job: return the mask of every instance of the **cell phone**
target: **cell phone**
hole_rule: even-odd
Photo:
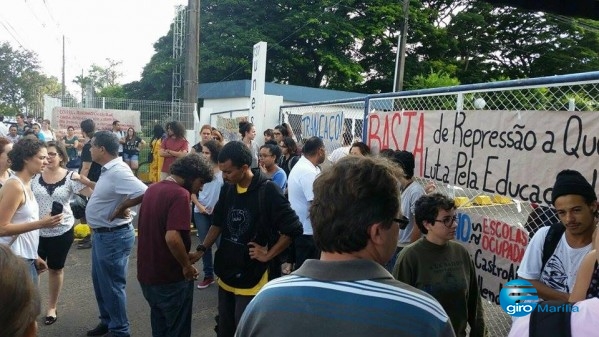
[[[60,203],[56,201],[53,201],[52,206],[51,213],[50,213],[52,216],[60,214],[63,212],[63,205]]]

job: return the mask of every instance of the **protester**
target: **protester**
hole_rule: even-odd
[[[126,133],[123,131],[121,129],[120,121],[116,120],[114,120],[112,124],[112,132],[119,140],[119,145],[118,152],[120,157],[122,157],[123,153]]]
[[[282,277],[267,284],[248,306],[239,324],[237,336],[412,336],[454,336],[448,317],[441,306],[429,295],[395,280],[381,265],[389,260],[394,251],[398,233],[398,226],[396,220],[400,213],[399,198],[395,169],[388,161],[378,158],[350,156],[340,160],[336,165],[321,174],[314,183],[314,198],[310,211],[316,245],[322,252],[320,260],[308,260],[291,275]]]
[[[255,140],[256,132],[254,125],[252,123],[245,121],[239,122],[239,132],[242,137],[242,141],[250,150],[252,155],[252,159],[251,168],[258,168],[258,164],[259,146]]]
[[[47,163],[47,149],[44,143],[36,139],[21,139],[8,154],[14,175],[10,176],[0,190],[0,243],[8,245],[14,253],[24,259],[28,265],[33,283],[38,284],[38,273],[47,270],[47,264],[39,257],[37,252],[39,243],[39,229],[54,227],[61,223],[63,217],[62,213],[55,215],[45,214],[40,221],[39,207],[31,189],[31,180],[34,175],[41,173]]]
[[[67,135],[62,138],[64,144],[67,152],[68,158],[67,165],[66,165],[68,169],[76,170],[78,171],[81,166],[81,158],[78,152],[79,145],[79,141],[78,137],[74,133],[74,126],[67,126]]]
[[[273,137],[276,142],[279,143],[285,138],[290,136],[288,129],[284,126],[282,125],[278,125],[274,128],[273,133]]]
[[[17,113],[16,116],[17,135],[22,136],[23,136],[26,130],[27,129],[31,128],[31,125],[26,122],[25,119],[25,115],[21,113]]]
[[[39,293],[29,276],[28,266],[23,261],[12,252],[8,246],[0,244],[0,302],[3,306],[0,310],[0,337],[37,337],[37,324],[36,320],[40,313],[41,309]]]
[[[16,125],[11,125],[9,128],[9,132],[7,136],[6,134],[6,138],[10,140],[12,143],[16,143],[22,137],[17,133],[18,131],[16,130],[18,130]]]
[[[335,163],[342,158],[348,155],[350,150],[353,138],[351,132],[345,131],[342,136],[342,146],[332,151],[328,158],[332,163]]]
[[[200,147],[208,141],[213,140],[212,133],[212,128],[210,125],[206,124],[201,127],[200,132],[200,141],[191,148],[190,153],[201,153],[203,149]]]
[[[151,153],[151,162],[149,170],[149,182],[156,182],[160,181],[162,165],[163,165],[164,159],[160,154],[162,141],[166,138],[166,134],[164,129],[160,124],[155,124],[153,131],[153,136],[150,142]]]
[[[242,142],[234,141],[226,144],[221,151],[218,158],[220,168],[227,183],[222,189],[213,213],[214,218],[205,240],[196,248],[197,252],[193,257],[200,257],[211,248],[220,234],[221,240],[215,258],[215,270],[218,277],[218,337],[233,337],[240,318],[246,306],[277,270],[280,275],[280,263],[277,257],[291,243],[292,239],[301,233],[301,224],[280,189],[257,170],[251,171],[252,155],[249,148]]]
[[[127,133],[125,137],[125,142],[123,146],[123,160],[135,173],[139,166],[139,155],[141,147],[146,144],[145,141],[138,136],[133,128],[128,128]]]
[[[356,142],[351,145],[350,149],[349,154],[353,155],[366,156],[370,155],[371,152],[369,146],[362,142]]]
[[[185,130],[183,124],[179,122],[172,121],[172,122],[167,123],[167,137],[162,140],[159,155],[164,159],[161,169],[161,180],[164,180],[169,174],[170,166],[176,159],[187,155],[189,144],[185,137]]]
[[[194,205],[194,222],[197,229],[197,234],[200,242],[204,242],[212,222],[214,208],[219,198],[219,194],[221,189],[224,184],[223,177],[218,165],[218,157],[222,147],[216,140],[211,140],[202,145],[202,154],[207,161],[211,164],[213,170],[214,178],[211,182],[204,184],[203,189],[198,194],[192,194],[191,199]],[[202,281],[197,284],[197,289],[205,289],[215,282],[212,250],[207,250],[202,257],[203,271],[204,275]]]
[[[40,124],[36,123],[33,123],[31,128],[33,132],[33,133],[38,139],[42,141],[46,141],[45,136],[41,131],[41,128]]]
[[[441,194],[437,193],[420,197],[414,205],[414,218],[419,229],[425,236],[402,250],[397,259],[393,273],[396,279],[426,292],[438,300],[449,316],[456,336],[468,336],[466,332],[468,324],[470,328],[469,336],[487,336],[487,332],[485,327],[484,316],[475,267],[466,248],[459,243],[453,241],[457,229],[456,208],[453,200]]]
[[[415,161],[414,155],[408,151],[395,151],[390,159],[401,168],[402,172],[398,178],[402,195],[401,205],[402,213],[409,221],[405,226],[400,226],[399,238],[397,244],[396,252],[387,265],[387,269],[391,272],[393,270],[397,256],[403,248],[416,241],[421,238],[421,233],[415,221],[415,204],[419,198],[427,193],[422,186],[414,177]]]
[[[151,312],[150,320],[153,336],[191,337],[191,324],[193,297],[193,282],[199,274],[188,255],[191,245],[189,220],[191,216],[190,204],[190,194],[197,194],[205,183],[209,183],[213,178],[213,170],[207,161],[195,153],[177,159],[170,167],[170,175],[164,180],[150,186],[144,194],[144,201],[140,208],[139,221],[138,255],[137,264],[137,276],[144,296],[150,306]]]
[[[51,121],[47,119],[43,119],[41,125],[41,129],[40,133],[42,133],[46,142],[52,141],[56,140],[56,137],[51,127]]]
[[[91,141],[91,153],[93,161],[102,165],[102,173],[95,186],[86,208],[86,219],[93,232],[92,263],[92,279],[97,302],[100,314],[100,323],[93,329],[87,332],[88,336],[122,337],[130,335],[129,326],[126,310],[126,279],[129,256],[135,241],[135,236],[128,208],[140,204],[147,186],[135,177],[130,169],[118,155],[119,141],[114,133],[107,131],[98,131]]]
[[[212,130],[212,138],[218,142],[221,146],[224,146],[225,142],[224,136],[223,136],[222,132],[217,129],[213,127]]]
[[[285,172],[286,176],[289,177],[291,170],[302,156],[298,156],[298,150],[296,142],[290,137],[285,137],[279,142],[279,146],[281,149],[282,154],[279,159],[278,166],[282,168]]]
[[[97,182],[101,173],[101,165],[93,160],[91,153],[91,146],[92,148],[91,140],[95,133],[95,122],[91,119],[87,119],[80,122],[80,127],[83,134],[88,140],[82,148],[81,153],[81,159],[82,163],[78,174],[83,177],[87,177],[92,182]],[[80,240],[77,246],[78,249],[89,249],[92,247],[91,234]],[[87,219],[81,219],[81,223],[87,223]]]
[[[558,300],[567,301],[576,281],[576,276],[584,256],[591,250],[593,232],[595,228],[595,215],[597,211],[597,197],[593,188],[589,183],[578,171],[570,170],[562,170],[557,176],[552,191],[552,202],[562,223],[556,224],[539,229],[530,241],[527,247],[518,270],[518,276],[531,282],[537,291],[539,297],[545,300]],[[546,246],[553,241],[553,251],[544,253]]]
[[[264,141],[265,143],[271,140],[274,140],[274,136],[273,131],[272,129],[266,129],[263,133],[264,137]]]
[[[259,166],[261,171],[274,182],[281,188],[281,190],[285,191],[287,186],[287,176],[284,170],[277,165],[277,163],[281,156],[281,149],[276,145],[266,144],[261,146],[259,152]]]
[[[0,187],[2,187],[6,182],[11,175],[8,154],[13,148],[13,143],[9,139],[4,137],[0,137]]]
[[[303,226],[303,235],[294,239],[295,251],[295,268],[299,268],[306,259],[319,259],[320,253],[314,242],[312,235],[313,231],[309,215],[309,208],[312,202],[314,196],[313,191],[313,184],[320,171],[319,165],[323,163],[326,157],[326,151],[322,139],[316,137],[312,137],[305,142],[303,149],[303,154],[291,172],[288,181],[288,197],[292,208],[297,214]]]
[[[40,229],[40,240],[37,252],[40,258],[47,263],[49,271],[48,281],[49,285],[49,294],[46,315],[44,324],[49,325],[55,323],[58,317],[56,309],[59,295],[62,288],[64,276],[64,267],[67,255],[74,240],[73,226],[75,221],[70,205],[70,201],[76,193],[87,196],[91,195],[91,189],[85,185],[92,185],[87,178],[81,178],[86,184],[79,182],[80,176],[75,172],[70,172],[65,168],[65,163],[68,158],[66,150],[62,144],[54,141],[47,142],[48,163],[42,173],[33,177],[31,185],[35,198],[39,205],[39,217],[41,218],[52,211],[53,201],[63,205],[63,215],[62,222],[57,227]]]

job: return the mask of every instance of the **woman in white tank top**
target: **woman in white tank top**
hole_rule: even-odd
[[[47,268],[44,262],[38,257],[37,252],[39,240],[39,229],[57,226],[62,221],[62,213],[54,216],[46,215],[40,221],[38,211],[38,206],[31,189],[31,178],[36,174],[41,173],[47,162],[47,151],[45,143],[37,139],[26,137],[15,144],[8,155],[11,162],[11,169],[15,172],[0,189],[0,243],[8,245],[15,254],[26,260],[29,266],[33,281],[37,284],[37,271],[43,271]]]

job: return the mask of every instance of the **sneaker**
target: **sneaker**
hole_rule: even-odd
[[[204,289],[208,287],[215,282],[214,278],[212,277],[205,277],[202,282],[198,283],[197,288],[200,289]]]
[[[88,249],[92,248],[92,245],[91,236],[87,236],[81,240],[77,246],[78,249]]]

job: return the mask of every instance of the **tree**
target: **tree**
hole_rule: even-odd
[[[61,87],[56,78],[46,76],[40,72],[39,62],[35,53],[27,50],[15,50],[6,42],[0,44],[0,90],[0,114],[9,115],[13,115],[20,112],[39,114],[42,109],[43,105],[42,99],[44,94],[53,95],[59,95],[61,91]]]

